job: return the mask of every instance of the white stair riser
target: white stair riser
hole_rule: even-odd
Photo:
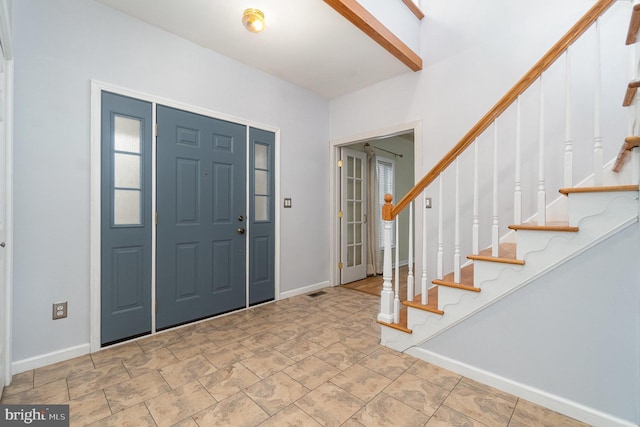
[[[575,232],[543,231],[537,230],[517,230],[517,241],[516,258],[519,259],[524,260],[529,253],[541,251],[548,247],[550,242],[555,239],[559,239],[570,240],[575,237]]]
[[[619,201],[616,199],[626,199],[629,201],[628,206],[632,209],[635,202],[637,211],[637,203],[638,191],[626,191],[624,192],[581,193],[573,193],[569,194],[569,225],[574,226],[578,226],[581,220],[591,216],[597,215],[605,211],[610,204]]]
[[[438,291],[438,308],[444,311],[448,305],[449,306],[457,304],[464,298],[476,298],[478,293],[466,290],[445,286],[439,286]]]
[[[474,284],[479,284],[484,282],[490,280],[496,279],[501,273],[505,268],[513,269],[517,271],[523,268],[521,265],[513,264],[508,264],[496,262],[478,260],[474,260]],[[482,287],[477,285],[475,286]]]

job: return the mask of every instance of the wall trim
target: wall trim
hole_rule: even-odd
[[[412,347],[405,352],[424,361],[432,363],[466,377],[483,383],[550,409],[589,424],[601,427],[637,427],[638,425],[630,421],[625,420],[573,401],[513,380],[422,348]]]
[[[91,353],[90,345],[86,343],[77,346],[71,347],[53,352],[14,362],[12,367],[13,369],[13,373],[16,374],[41,367],[60,362]]]
[[[331,286],[331,281],[325,281],[318,283],[299,288],[289,291],[282,292],[277,300],[283,299],[287,299],[296,296],[302,295],[311,292],[326,288]]]

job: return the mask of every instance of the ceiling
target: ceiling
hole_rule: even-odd
[[[96,0],[103,4],[214,51],[330,99],[410,71],[407,67],[321,0]],[[250,6],[263,10],[267,27],[262,33],[254,34],[245,30],[241,23],[242,11]]]

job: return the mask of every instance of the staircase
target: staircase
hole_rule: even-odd
[[[633,66],[632,80],[623,104],[627,108],[628,134],[617,157],[607,164],[603,163],[602,106],[599,17],[614,4],[614,0],[600,0],[465,136],[396,206],[389,194],[383,210],[385,225],[384,283],[378,320],[381,325],[381,344],[399,351],[406,351],[427,341],[535,280],[638,220],[639,204],[638,178],[640,169],[635,92],[638,70],[635,48],[631,54]],[[586,31],[595,32],[594,112],[589,121],[594,130],[588,162],[592,164],[591,171],[581,182],[573,184],[574,170],[584,169],[573,142],[572,104],[577,102],[570,92],[572,59],[568,52]],[[406,206],[422,215],[422,275],[417,296],[411,266],[407,285],[408,295],[399,296],[398,284],[392,281],[390,235],[393,220]],[[545,126],[545,93],[543,81],[558,59],[563,57],[566,65],[565,122],[565,139],[559,150],[550,154],[544,135],[550,133]],[[528,137],[522,129],[527,118],[521,111],[522,95],[531,90],[539,91],[539,137],[528,146],[523,141]],[[502,159],[498,121],[502,124],[508,120],[516,123],[506,124],[516,130],[513,166],[510,170]],[[504,199],[504,175],[514,177],[513,206],[513,224],[500,229],[499,216],[505,210],[498,200]],[[471,222],[471,251],[463,265],[461,236],[465,220]],[[536,176],[533,193],[534,203],[523,203],[523,176]],[[414,209],[414,200],[429,197],[437,193],[435,218],[430,209]],[[555,158],[560,157],[564,170],[558,182],[545,174]],[[485,163],[480,166],[479,158],[485,150],[478,147],[492,142],[490,174]],[[629,34],[637,34],[640,23],[640,5],[633,8]],[[532,166],[533,172],[525,170],[522,152],[535,152],[538,164]],[[479,217],[491,218],[490,231],[481,232]],[[551,201],[546,188],[560,189]],[[468,170],[473,170],[472,183],[460,183],[469,177]],[[488,187],[490,191],[481,193],[479,189]],[[486,249],[479,250],[482,241]]]

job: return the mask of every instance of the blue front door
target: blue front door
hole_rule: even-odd
[[[103,91],[101,101],[101,301],[101,341],[103,345],[150,332],[152,324],[151,302],[152,228],[152,153],[152,107],[150,103]]]
[[[161,329],[241,308],[246,306],[246,130],[245,126],[159,105],[157,111],[158,134],[157,139],[157,231],[156,328]]]

